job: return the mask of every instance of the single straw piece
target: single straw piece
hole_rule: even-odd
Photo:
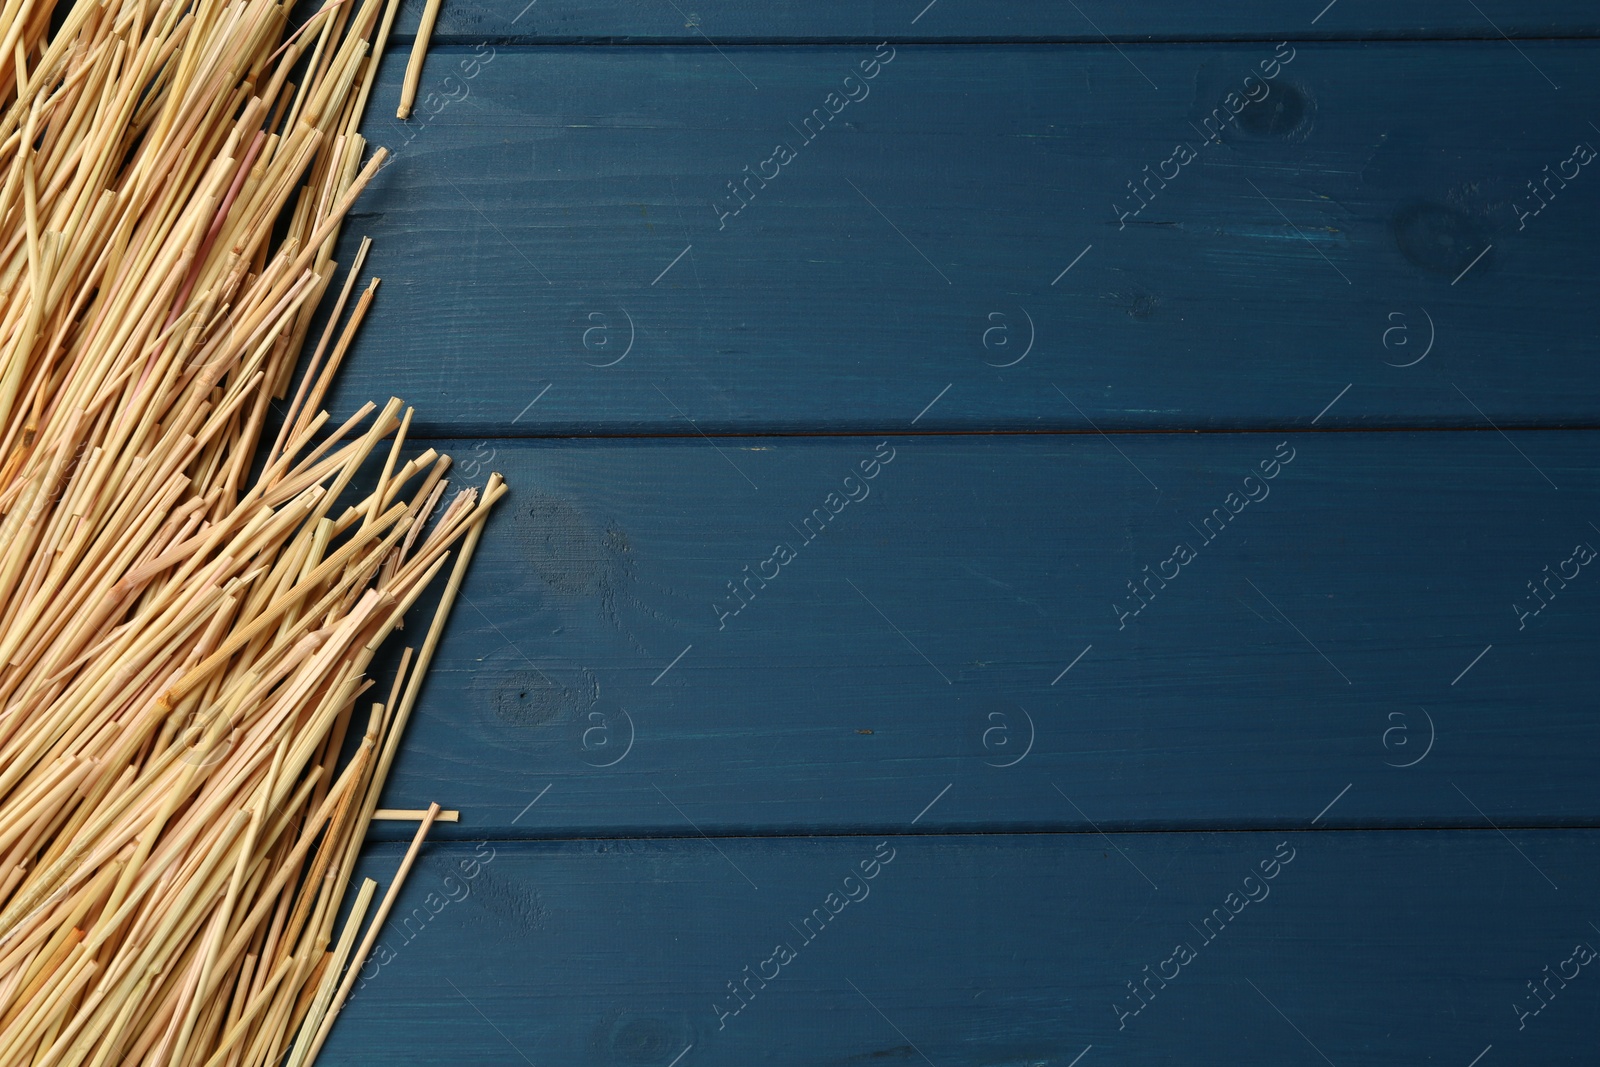
[[[425,809],[376,809],[371,817],[375,820],[396,821],[418,821],[427,817],[428,813]],[[459,810],[440,810],[433,820],[439,822],[459,822],[460,814]]]
[[[397,111],[397,117],[402,120],[409,119],[420,83],[425,57],[438,14],[443,0],[427,0],[415,38],[405,74],[401,97]]]

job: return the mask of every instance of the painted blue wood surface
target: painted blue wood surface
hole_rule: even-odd
[[[455,0],[443,6],[433,39],[440,42],[473,43],[489,38],[533,41],[678,43],[735,42],[815,42],[841,39],[1118,41],[1125,43],[1167,39],[1472,38],[1594,36],[1600,29],[1594,10],[1556,0],[1500,0],[1478,6],[1447,0],[1422,0],[1402,5],[1363,4],[1352,0],[1309,0],[1305,4],[1252,0],[1214,6],[1174,0],[1135,3],[1056,4],[1030,0],[992,0],[979,4],[939,0],[821,0],[811,3],[761,4],[740,0],[698,0],[689,4],[642,0]],[[403,40],[414,34],[423,6],[422,0],[408,0],[396,22],[397,35]]]
[[[393,774],[386,804],[461,808],[461,824],[438,826],[326,1055],[329,1063],[796,1064],[1095,1067],[1101,1063],[1593,1063],[1600,984],[1573,946],[1599,946],[1594,635],[1600,611],[1588,557],[1600,540],[1600,404],[1591,357],[1600,212],[1577,142],[1599,143],[1594,11],[1567,4],[1244,4],[670,3],[446,3],[415,123],[369,122],[365,133],[397,156],[359,205],[340,259],[368,232],[382,289],[334,400],[336,412],[393,392],[418,405],[417,436],[454,454],[462,482],[502,470],[513,489],[489,527]],[[1215,144],[1195,129],[1288,37],[1294,57]],[[886,39],[895,56],[820,135],[788,134]],[[886,839],[896,858],[813,939],[798,927]],[[714,200],[791,135],[801,148],[739,213],[720,218]],[[374,99],[393,101],[419,4],[406,5]],[[744,1007],[727,986],[770,961],[780,940],[800,950]],[[1161,169],[1181,141],[1196,152],[1138,213],[1129,183]],[[387,824],[363,862],[387,883],[409,827]],[[1256,904],[1244,879],[1285,840],[1296,851]],[[1128,987],[1169,966],[1180,941],[1195,955],[1166,986]],[[1231,901],[1241,912],[1214,943],[1198,925]]]
[[[933,829],[1252,827],[1294,825],[1321,805],[1322,774],[1370,784],[1336,812],[1342,826],[1461,826],[1594,824],[1600,814],[1593,782],[1600,576],[1571,558],[1576,544],[1600,545],[1600,434],[1519,432],[1515,446],[1494,432],[743,439],[443,442],[468,474],[500,469],[514,489],[488,529],[393,774],[386,803],[407,808],[438,800],[465,813],[448,835],[849,831],[907,817],[951,781],[965,798],[942,803],[918,826]],[[533,794],[549,785],[535,817],[516,818]]]
[[[920,430],[1267,427],[1285,425],[1353,382],[1367,399],[1330,411],[1322,426],[1591,425],[1597,408],[1590,300],[1600,253],[1600,178],[1572,158],[1575,143],[1600,144],[1600,135],[1569,102],[1600,95],[1600,69],[1583,43],[1503,43],[1147,46],[1134,50],[1138,71],[1105,47],[888,46],[894,57],[808,146],[799,127],[875,50],[868,46],[727,51],[693,48],[440,49],[429,62],[434,96],[416,123],[372,122],[369,137],[396,150],[345,236],[344,262],[363,233],[377,239],[369,268],[384,284],[335,399],[339,412],[392,391],[417,404],[419,432],[458,435],[671,432],[871,431],[908,426],[947,385],[950,393],[916,422]],[[1277,53],[1292,58],[1215,145],[1205,143],[1207,116]],[[734,179],[748,181],[749,204],[727,218]],[[765,165],[778,141],[799,149],[787,166]],[[1537,179],[1553,197],[1537,216],[1529,187]],[[377,93],[392,96],[399,70],[389,65]],[[761,190],[741,169],[779,174]],[[1197,153],[1185,167],[1172,160],[1182,144]]]
[[[1143,1064],[1466,1064],[1492,1045],[1482,1064],[1592,1064],[1600,964],[1568,963],[1577,944],[1600,948],[1592,906],[1600,881],[1595,832],[1485,832],[1067,835],[795,839],[429,846],[381,938],[386,963],[373,963],[326,1049],[328,1064],[729,1065],[930,1064],[940,1067],[1065,1067],[1092,1045],[1078,1065]],[[387,882],[402,846],[374,849],[368,868]],[[1542,1010],[1527,986],[1561,970],[1576,977],[1551,979]],[[1144,1008],[1127,987],[1158,973]],[[1333,798],[1340,780],[1317,775],[1318,801]],[[753,977],[742,1010],[727,986]],[[1192,946],[1187,964],[1172,960],[1178,944]],[[794,953],[781,967],[773,955],[781,944]]]

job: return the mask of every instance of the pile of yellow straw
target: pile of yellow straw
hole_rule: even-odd
[[[399,875],[375,910],[373,881],[347,892],[361,844],[451,603],[491,505],[505,490],[497,476],[441,506],[449,459],[430,451],[404,459],[411,412],[396,399],[331,428],[322,400],[375,293],[370,286],[344,315],[366,245],[353,263],[297,386],[294,369],[336,265],[331,258],[343,215],[385,159],[356,133],[395,10],[380,0],[331,2],[292,32],[288,5],[271,0],[0,0],[0,717],[0,1067],[309,1064],[316,1056],[438,805],[428,810]],[[366,673],[378,647],[447,565],[450,576],[425,640],[374,695]]]

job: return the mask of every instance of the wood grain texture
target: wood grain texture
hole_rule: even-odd
[[[1553,0],[1482,4],[1479,9],[1446,0],[1420,0],[1400,7],[1320,0],[1291,4],[1252,0],[1223,5],[1201,5],[1175,0],[1131,4],[1113,3],[1048,4],[1030,0],[993,0],[979,5],[944,0],[825,0],[804,4],[757,4],[739,0],[698,0],[690,5],[641,0],[491,0],[457,0],[444,6],[434,40],[473,43],[489,38],[536,41],[668,43],[743,42],[816,42],[840,39],[991,40],[1058,40],[1103,43],[1107,38],[1124,43],[1169,39],[1471,38],[1592,36],[1600,31],[1600,21],[1591,10]],[[414,34],[423,5],[421,0],[407,0],[397,20],[397,35]]]
[[[469,483],[503,471],[513,492],[490,525],[391,779],[386,805],[460,807],[462,822],[439,827],[330,1046],[328,1062],[1006,1067],[1179,1063],[1572,1064],[1591,1062],[1600,977],[1549,978],[1599,938],[1594,640],[1600,597],[1584,547],[1599,544],[1600,412],[1591,352],[1600,221],[1591,164],[1561,183],[1579,141],[1598,144],[1594,12],[1566,4],[1236,4],[680,3],[446,3],[416,123],[367,127],[397,158],[363,199],[340,258],[369,232],[383,285],[334,406],[398,392]],[[1294,57],[1214,144],[1198,128],[1288,38]],[[819,135],[795,130],[883,40],[895,56]],[[813,938],[799,927],[885,839],[896,858]],[[1295,857],[1212,943],[1202,925],[1285,840]],[[783,141],[795,152],[735,215],[729,186]],[[729,984],[760,970],[782,941],[799,951],[738,1013]],[[1161,972],[1182,942],[1196,955],[1140,1012],[1128,984]],[[1142,208],[1127,184],[1162,170],[1181,142],[1195,152]],[[402,845],[379,841],[364,864],[386,882]],[[399,92],[391,55],[377,99]],[[401,48],[421,3],[402,9]]]
[[[424,86],[435,95],[409,127],[378,120],[366,132],[396,152],[346,233],[345,263],[363,233],[377,240],[370,267],[385,283],[334,399],[341,411],[393,391],[418,404],[418,432],[443,435],[857,431],[903,428],[919,418],[918,429],[1246,428],[1291,425],[1353,382],[1363,399],[1331,410],[1321,426],[1592,425],[1599,400],[1589,365],[1590,305],[1600,246],[1596,166],[1570,162],[1574,144],[1600,139],[1571,101],[1600,91],[1600,67],[1581,43],[1500,43],[1301,45],[1216,145],[1196,133],[1250,71],[1274,60],[1274,45],[1141,46],[1125,58],[1104,47],[901,46],[844,110],[807,143],[796,131],[875,49],[550,48],[435,51]],[[798,151],[736,216],[729,184],[773,157],[777,141]],[[1527,182],[1550,179],[1554,198],[1536,217]],[[398,66],[385,65],[379,99],[397,93]],[[1133,181],[1157,193],[1134,217]],[[1578,173],[1563,190],[1541,168]],[[1183,143],[1196,152],[1186,166],[1172,161]]]
[[[514,488],[488,529],[385,794],[385,807],[421,807],[433,799],[464,814],[440,835],[872,832],[911,818],[948,783],[956,788],[917,825],[924,830],[1299,826],[1326,802],[1327,781],[1358,784],[1325,823],[1342,826],[1594,825],[1597,663],[1591,651],[1600,605],[1600,577],[1572,558],[1575,544],[1600,545],[1600,435],[1588,432],[1433,432],[1166,435],[446,442],[467,477],[499,469]]]
[[[943,1067],[1065,1067],[1092,1045],[1078,1067],[1112,1063],[1466,1064],[1492,1044],[1487,1063],[1591,1064],[1600,976],[1570,961],[1575,945],[1600,946],[1590,907],[1600,883],[1595,832],[1479,832],[1077,835],[561,843],[429,846],[381,939],[389,962],[372,965],[325,1051],[329,1065],[452,1063],[677,1066],[933,1064]],[[1139,1004],[1126,985],[1163,971],[1172,978],[1134,1017],[1119,1016]],[[1542,1011],[1519,1019],[1515,1005],[1538,1006],[1526,985],[1564,969]],[[401,847],[372,849],[366,870],[387,882]],[[728,985],[752,976],[748,1003],[735,1015]],[[1331,796],[1337,779],[1319,775],[1315,787]],[[1192,947],[1188,963],[1171,961],[1178,944]],[[794,958],[774,963],[777,945],[789,945]]]

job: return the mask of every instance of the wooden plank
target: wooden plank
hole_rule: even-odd
[[[917,429],[1242,428],[1282,425],[1286,412],[1314,411],[1348,384],[1356,388],[1322,426],[1591,425],[1600,407],[1588,344],[1600,235],[1591,172],[1572,161],[1573,146],[1600,136],[1562,101],[1600,93],[1600,65],[1585,43],[1498,41],[1422,51],[1415,45],[1289,45],[1279,64],[1272,44],[1141,47],[1130,60],[1105,47],[900,47],[847,108],[808,143],[796,130],[861,63],[876,63],[872,46],[714,51],[703,48],[440,50],[430,61],[422,119],[406,127],[374,119],[367,135],[397,151],[345,233],[344,262],[363,233],[378,241],[369,264],[385,282],[335,398],[340,412],[392,390],[418,404],[418,432],[451,435]],[[1207,117],[1263,63],[1279,65],[1260,108],[1247,107],[1217,145],[1204,141]],[[1562,166],[1578,175],[1535,217],[1529,183]],[[773,156],[775,141],[799,149],[764,190],[742,173]],[[749,204],[728,217],[734,178],[751,181]],[[399,65],[385,66],[378,99],[396,96]],[[1134,180],[1158,194],[1134,215]],[[1183,144],[1196,153],[1187,166],[1168,162]]]
[[[491,521],[392,776],[383,806],[414,809],[434,800],[463,814],[439,836],[852,831],[900,825],[950,786],[919,830],[1301,826],[1344,783],[1355,785],[1323,826],[1593,826],[1600,812],[1592,787],[1600,585],[1573,546],[1600,546],[1600,433],[1427,432],[1256,434],[442,442],[468,480],[501,470],[513,491]]]
[[[443,6],[434,39],[474,44],[487,38],[548,42],[577,41],[672,43],[858,40],[1056,40],[1124,43],[1166,39],[1483,38],[1565,37],[1600,33],[1600,21],[1592,11],[1552,0],[1481,4],[1481,10],[1444,0],[1419,0],[1402,8],[1313,0],[1301,6],[1255,0],[1211,6],[1165,0],[1135,6],[1100,3],[1058,5],[1019,0],[996,0],[980,5],[918,0],[827,0],[801,5],[766,5],[730,0],[702,0],[686,7],[643,0],[500,0],[472,2],[453,0]],[[397,33],[406,39],[414,33],[423,5],[421,0],[407,0],[397,20]]]
[[[329,1063],[641,1065],[660,1067],[851,1064],[1020,1065],[1221,1063],[1451,1065],[1510,1063],[1592,1064],[1599,985],[1591,955],[1600,944],[1590,905],[1600,884],[1595,832],[1474,832],[1068,835],[461,844],[429,848],[408,881],[375,960],[327,1045]],[[387,883],[401,846],[375,848],[363,866]],[[1331,795],[1337,777],[1320,775],[1316,786]],[[1540,1002],[1526,984],[1550,981]],[[750,980],[742,1002],[728,988]]]

